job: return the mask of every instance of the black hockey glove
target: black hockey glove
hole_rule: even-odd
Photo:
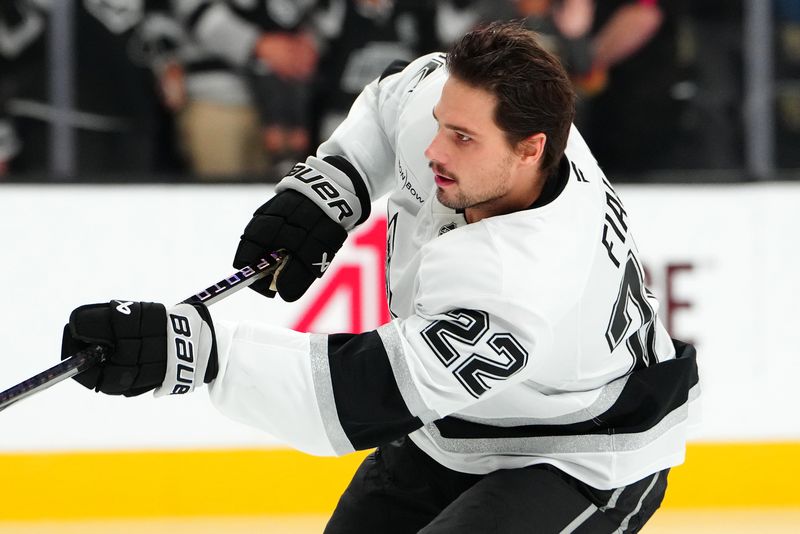
[[[102,363],[77,375],[74,379],[88,388],[111,395],[135,396],[157,388],[156,396],[191,392],[198,385],[212,381],[217,375],[218,368],[216,346],[212,321],[207,309],[203,304],[180,304],[167,310],[163,304],[114,300],[109,303],[85,305],[74,310],[64,330],[62,345],[62,360],[90,346],[101,345],[108,348],[106,358]]]
[[[320,159],[312,156],[304,163],[298,163],[276,187],[276,195],[257,210],[242,235],[233,263],[235,268],[242,268],[258,260],[266,253],[285,248],[291,257],[279,274],[275,286],[279,295],[286,301],[295,301],[305,293],[315,279],[322,276],[347,236],[347,232],[368,218],[371,207],[368,190],[362,178],[353,166],[341,156],[330,156]],[[266,296],[273,297],[275,292],[269,289],[273,279],[269,277],[252,284],[251,288]]]

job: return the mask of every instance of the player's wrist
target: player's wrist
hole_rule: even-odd
[[[205,383],[211,382],[218,374],[216,342],[213,323],[206,307],[202,304],[180,304],[166,310],[166,370],[163,382],[154,391],[155,397],[190,393]]]

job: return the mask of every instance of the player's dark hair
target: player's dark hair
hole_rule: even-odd
[[[568,77],[559,60],[540,46],[533,32],[527,30],[518,22],[495,22],[470,32],[454,44],[446,58],[450,75],[470,85],[490,92],[498,99],[493,120],[504,133],[511,146],[516,147],[519,142],[536,133],[544,133],[547,138],[541,167],[546,175],[555,170],[565,149],[570,127],[575,115],[575,93]]]

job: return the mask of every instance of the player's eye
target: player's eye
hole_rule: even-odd
[[[466,143],[472,140],[473,139],[469,136],[465,134],[459,132],[455,132],[456,137],[459,142]]]

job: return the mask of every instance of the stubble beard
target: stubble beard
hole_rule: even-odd
[[[453,175],[457,182],[455,185],[445,188],[437,187],[436,196],[439,203],[448,208],[458,210],[464,210],[468,208],[482,208],[489,207],[493,203],[504,196],[508,191],[508,184],[510,173],[508,160],[501,161],[492,174],[499,179],[494,183],[494,187],[486,190],[467,193],[461,187],[461,182],[457,176]]]

